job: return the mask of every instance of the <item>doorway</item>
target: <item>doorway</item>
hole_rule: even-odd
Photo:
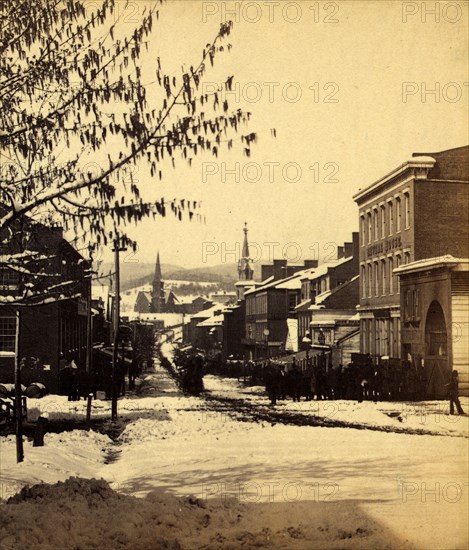
[[[427,382],[427,397],[432,398],[443,399],[447,397],[447,389],[445,385],[449,382],[450,376],[450,370],[448,358],[448,338],[446,324],[443,309],[438,301],[433,301],[430,305],[427,313],[425,325],[425,367]]]

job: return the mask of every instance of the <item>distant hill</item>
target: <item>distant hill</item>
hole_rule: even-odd
[[[218,282],[230,283],[233,284],[237,281],[236,267],[232,264],[218,264],[220,265],[185,269],[181,268],[170,271],[163,271],[163,277],[169,279],[195,281]]]
[[[163,280],[178,280],[194,282],[211,282],[220,283],[223,288],[230,287],[237,281],[236,265],[230,264],[222,264],[214,266],[210,266],[186,269],[175,265],[162,263],[161,267]],[[122,261],[121,266],[121,289],[125,290],[139,286],[150,284],[153,278],[155,266],[155,263],[131,262]],[[103,263],[100,269],[101,273],[107,273],[114,270],[114,265],[110,263]]]

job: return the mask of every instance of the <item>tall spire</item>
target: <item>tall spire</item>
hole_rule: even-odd
[[[161,281],[162,277],[160,262],[160,259],[159,252],[158,250],[157,255],[155,270],[154,278],[155,282],[157,280]]]
[[[242,253],[242,257],[248,259],[249,257],[248,232],[247,223],[248,222],[245,222],[243,232],[244,230],[244,237]]]
[[[162,275],[160,261],[159,251],[158,250],[156,261],[155,270],[152,287],[152,295],[151,312],[155,313],[159,313],[163,312],[165,308],[165,304],[164,283],[162,280]]]
[[[238,273],[240,281],[249,281],[253,279],[253,270],[251,266],[251,260],[249,254],[248,233],[247,222],[245,222],[243,230],[244,232],[244,238],[241,258],[238,263]]]

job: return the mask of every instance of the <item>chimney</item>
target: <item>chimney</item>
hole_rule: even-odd
[[[261,281],[264,281],[270,277],[274,274],[273,267],[273,265],[269,265],[267,264],[265,265],[261,265]]]
[[[310,259],[305,259],[304,262],[304,268],[307,269],[313,268],[317,268],[318,264],[318,260]]]
[[[343,256],[347,258],[353,256],[353,243],[351,242],[345,242],[344,245],[345,252],[345,256]]]
[[[344,258],[345,255],[344,246],[337,246],[337,259],[341,259]],[[347,244],[346,242],[345,244]]]
[[[273,270],[274,280],[279,280],[284,278],[287,276],[286,273],[287,269],[283,269],[287,267],[287,260],[285,259],[279,259],[275,260],[274,258],[273,263]]]

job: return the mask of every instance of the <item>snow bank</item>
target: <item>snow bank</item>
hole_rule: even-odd
[[[252,505],[228,499],[215,502],[206,502],[193,496],[178,498],[155,490],[144,500],[121,495],[112,490],[104,480],[71,478],[65,482],[50,486],[43,484],[25,488],[6,505],[0,506],[0,535],[3,550],[18,550],[31,547],[36,550],[101,549],[122,549],[137,550],[160,549],[173,550],[258,548],[304,550],[338,547],[346,549],[372,548],[376,550],[397,547],[397,538],[377,522],[372,520],[354,503],[300,503]],[[401,543],[399,548],[409,548],[409,544]]]
[[[77,430],[58,434],[50,433],[45,435],[43,447],[33,447],[32,442],[24,438],[24,462],[16,464],[16,445],[14,436],[0,437],[1,465],[0,487],[1,491],[0,498],[5,500],[15,494],[23,485],[41,482],[54,483],[72,476],[94,477],[103,465],[110,450],[114,446],[112,441],[108,436],[92,431]]]

